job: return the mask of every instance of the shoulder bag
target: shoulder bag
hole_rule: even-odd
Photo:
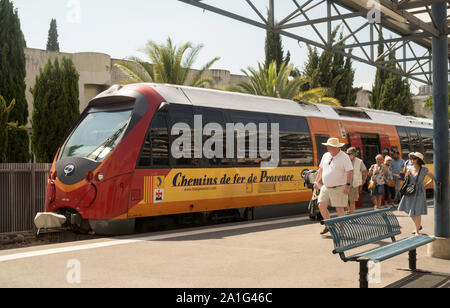
[[[416,180],[416,184],[410,184],[409,177],[410,179],[411,173],[406,179],[402,186],[400,190],[400,193],[403,195],[413,195],[416,191],[416,186],[417,182]],[[419,170],[417,177],[418,178],[419,178],[422,167]]]

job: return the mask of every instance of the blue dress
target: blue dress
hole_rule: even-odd
[[[410,178],[410,184],[416,184],[416,190],[414,194],[410,195],[404,195],[401,200],[398,209],[399,211],[403,211],[411,217],[421,215],[427,215],[427,211],[426,196],[425,187],[423,183],[425,178],[429,172],[426,167],[422,167],[419,174],[415,177],[410,173],[409,180]]]

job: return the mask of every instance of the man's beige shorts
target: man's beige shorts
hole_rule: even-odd
[[[350,202],[355,202],[359,200],[360,195],[359,191],[359,187],[356,188],[352,187],[351,186],[350,191],[348,197]]]
[[[344,191],[346,187],[344,184],[343,186],[339,186],[335,188],[328,188],[324,186],[321,189],[318,200],[318,203],[324,203],[333,207],[347,207],[348,203],[348,196]]]

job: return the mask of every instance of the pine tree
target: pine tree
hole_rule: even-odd
[[[54,157],[64,138],[79,116],[79,110],[78,83],[79,75],[71,59],[63,57],[61,66],[57,58],[53,64],[49,59],[47,64],[36,78],[36,83],[32,91],[34,101],[32,121],[33,125],[32,138],[32,150],[36,157],[36,162],[49,162],[53,161]]]
[[[303,71],[303,76],[309,80],[307,86],[302,86],[302,91],[307,91],[316,88],[325,88],[329,89],[329,95],[339,100],[343,106],[356,106],[356,94],[359,89],[353,88],[354,76],[351,59],[347,58],[347,59],[342,55],[328,51],[323,51],[321,55],[319,56],[317,49],[308,46],[309,55]],[[340,27],[336,27],[332,33],[332,41],[334,42]],[[340,35],[340,39],[344,38],[342,32]]]
[[[275,61],[277,65],[277,71],[279,71],[280,66],[284,59],[284,53],[282,45],[281,40],[280,34],[267,30],[266,40],[265,45],[265,53],[266,57],[265,60],[265,64],[266,70],[272,62]]]
[[[8,120],[9,114],[15,103],[14,99],[8,106],[8,104],[2,96],[0,96],[0,163],[4,163],[7,162],[8,137]]]
[[[15,101],[14,99],[8,104],[5,99],[0,94],[0,163],[7,163],[8,143],[8,137],[11,132],[16,131],[25,131],[28,129],[23,125],[19,126],[17,122],[9,122],[9,116],[15,105]]]
[[[382,89],[386,82],[389,76],[389,72],[384,69],[380,68],[377,68],[375,80],[375,82],[372,89],[372,94],[370,97],[370,108],[375,109],[381,109],[380,102],[380,98],[382,93]],[[384,52],[384,44],[379,44],[378,49],[378,56],[382,55]],[[380,36],[380,40],[383,40],[382,36]],[[384,58],[380,59],[384,61]]]
[[[269,30],[266,31],[265,50],[265,69],[268,69],[271,63],[275,60],[277,67],[277,71],[278,73],[283,62],[284,62],[286,67],[290,65],[291,55],[289,51],[287,53],[285,57],[284,53],[281,36],[280,34]],[[296,77],[300,76],[300,72],[298,68],[293,67],[291,74],[292,77]],[[270,12],[268,12],[268,20],[271,20]]]
[[[58,39],[58,35],[56,19],[52,19],[50,24],[50,28],[48,33],[47,50],[48,51],[54,51],[59,52],[60,50]]]
[[[24,50],[26,43],[21,29],[20,22],[17,11],[10,0],[0,0],[0,93],[8,103],[14,99],[16,103],[14,108],[9,115],[10,122],[16,122],[20,125],[26,125],[28,118],[28,106],[25,94],[26,87],[25,80],[26,73],[25,64],[25,55]],[[30,158],[29,149],[29,137],[26,131],[11,131],[8,140],[8,145],[7,162],[28,162]]]
[[[350,58],[346,58],[345,63],[339,73],[341,77],[335,87],[334,97],[339,100],[344,107],[353,107],[357,106],[356,103],[356,97],[359,90],[358,88],[354,88],[353,85],[355,72],[352,67],[352,63]]]
[[[407,79],[403,79],[400,75],[392,73],[393,72],[387,72],[387,77],[381,87],[380,95],[378,101],[378,109],[390,111],[397,112],[404,115],[415,115],[414,108],[414,103],[412,99],[412,95],[410,91],[410,87]],[[390,52],[389,59],[392,61],[390,65],[391,69],[395,69],[395,65],[393,61],[395,61],[395,54]]]
[[[319,80],[318,76],[320,72],[318,71],[319,61],[319,55],[316,47],[312,48],[312,47],[308,45],[307,47],[308,49],[308,59],[306,63],[304,65],[303,72],[303,76],[307,77],[309,81],[309,83],[302,86],[301,90],[304,91],[310,90],[310,89],[319,87]]]

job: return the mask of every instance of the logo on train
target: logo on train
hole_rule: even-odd
[[[164,199],[164,189],[162,188],[161,187],[163,183],[163,179],[162,178],[158,176],[156,179],[156,183],[155,183],[157,187],[154,191],[154,203],[158,203],[163,201]]]
[[[64,167],[64,172],[65,176],[72,176],[75,172],[75,166],[73,164],[69,164]]]
[[[154,194],[154,203],[158,203],[163,201],[164,199],[164,189],[155,189]]]

